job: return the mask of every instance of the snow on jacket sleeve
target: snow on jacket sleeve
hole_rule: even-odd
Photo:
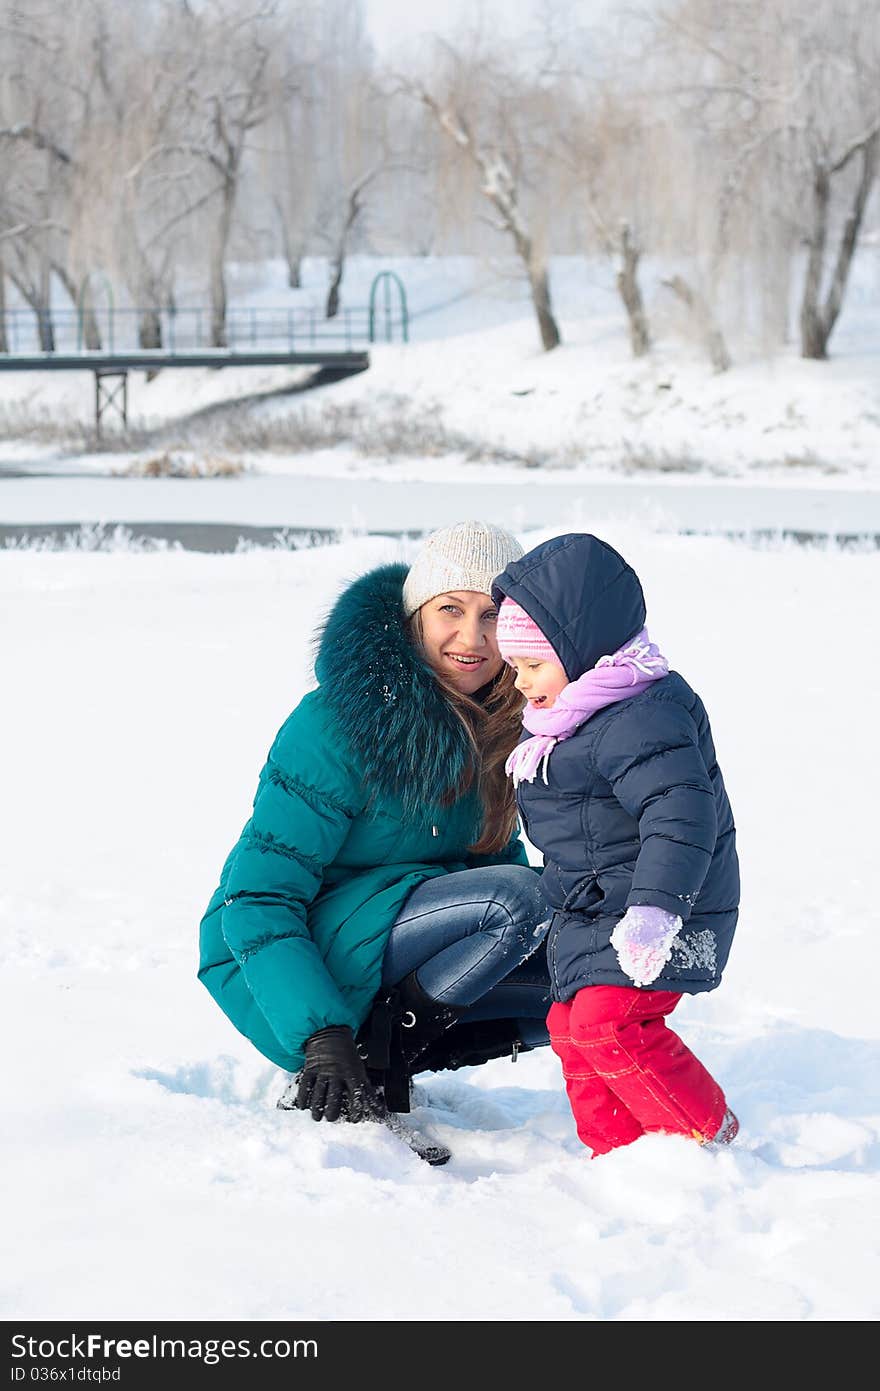
[[[277,1038],[291,1053],[301,1049],[303,1038],[330,1024],[356,1026],[358,1021],[331,976],[308,929],[307,908],[322,886],[324,868],[333,861],[349,832],[352,819],[362,809],[359,782],[336,738],[329,735],[304,701],[281,727],[262,771],[251,818],[235,850],[229,870],[222,922],[223,935],[241,969],[248,987]]]
[[[608,781],[621,805],[638,821],[640,848],[625,905],[655,905],[688,920],[710,864],[717,838],[717,811],[713,787],[699,746],[697,728],[688,711],[676,701],[653,700],[647,709],[638,698],[621,704],[596,744],[595,755],[597,770]]]

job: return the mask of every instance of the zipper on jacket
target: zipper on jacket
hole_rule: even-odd
[[[549,971],[554,998],[559,999],[559,990],[557,968],[557,947],[559,932],[559,926],[558,924],[551,928],[552,937],[551,948],[551,955],[552,959],[549,960]]]

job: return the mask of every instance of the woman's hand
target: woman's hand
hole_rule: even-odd
[[[298,1109],[310,1110],[313,1120],[325,1119],[334,1122],[341,1117],[353,1123],[381,1115],[381,1106],[368,1078],[363,1061],[357,1051],[353,1034],[350,1026],[329,1026],[312,1035],[306,1042],[304,1066],[300,1074],[295,1104]]]
[[[617,953],[621,969],[640,988],[653,983],[671,956],[672,947],[682,927],[682,918],[653,905],[633,905],[614,928],[610,940]]]

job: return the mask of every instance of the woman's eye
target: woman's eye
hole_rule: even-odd
[[[459,612],[458,608],[454,605],[451,604],[441,605],[441,610],[439,611],[457,614]]]
[[[492,623],[496,622],[498,615],[496,611],[490,611],[484,615],[484,620]]]

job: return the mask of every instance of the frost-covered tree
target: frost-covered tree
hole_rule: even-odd
[[[202,0],[198,6],[184,5],[171,19],[174,27],[164,36],[175,100],[167,116],[167,128],[128,172],[129,179],[143,179],[147,171],[168,188],[181,181],[187,184],[199,206],[207,245],[211,345],[227,346],[227,291],[226,262],[245,161],[253,134],[266,120],[268,108],[268,67],[276,36],[277,0]]]
[[[874,0],[788,0],[684,0],[679,5],[657,9],[654,29],[676,78],[669,83],[689,145],[719,187],[712,205],[711,268],[715,280],[728,273],[733,259],[747,257],[758,266],[776,318],[788,321],[788,288],[793,266],[803,265],[799,317],[802,356],[823,359],[842,306],[853,258],[876,181],[880,148],[880,30]]]
[[[553,307],[547,261],[550,226],[549,211],[540,199],[543,185],[538,150],[542,142],[537,138],[546,105],[546,92],[536,86],[496,49],[485,45],[466,49],[438,42],[432,70],[421,75],[397,74],[396,89],[420,102],[459,156],[459,161],[475,174],[480,195],[492,208],[492,225],[510,239],[527,276],[543,349],[550,351],[562,340]]]

